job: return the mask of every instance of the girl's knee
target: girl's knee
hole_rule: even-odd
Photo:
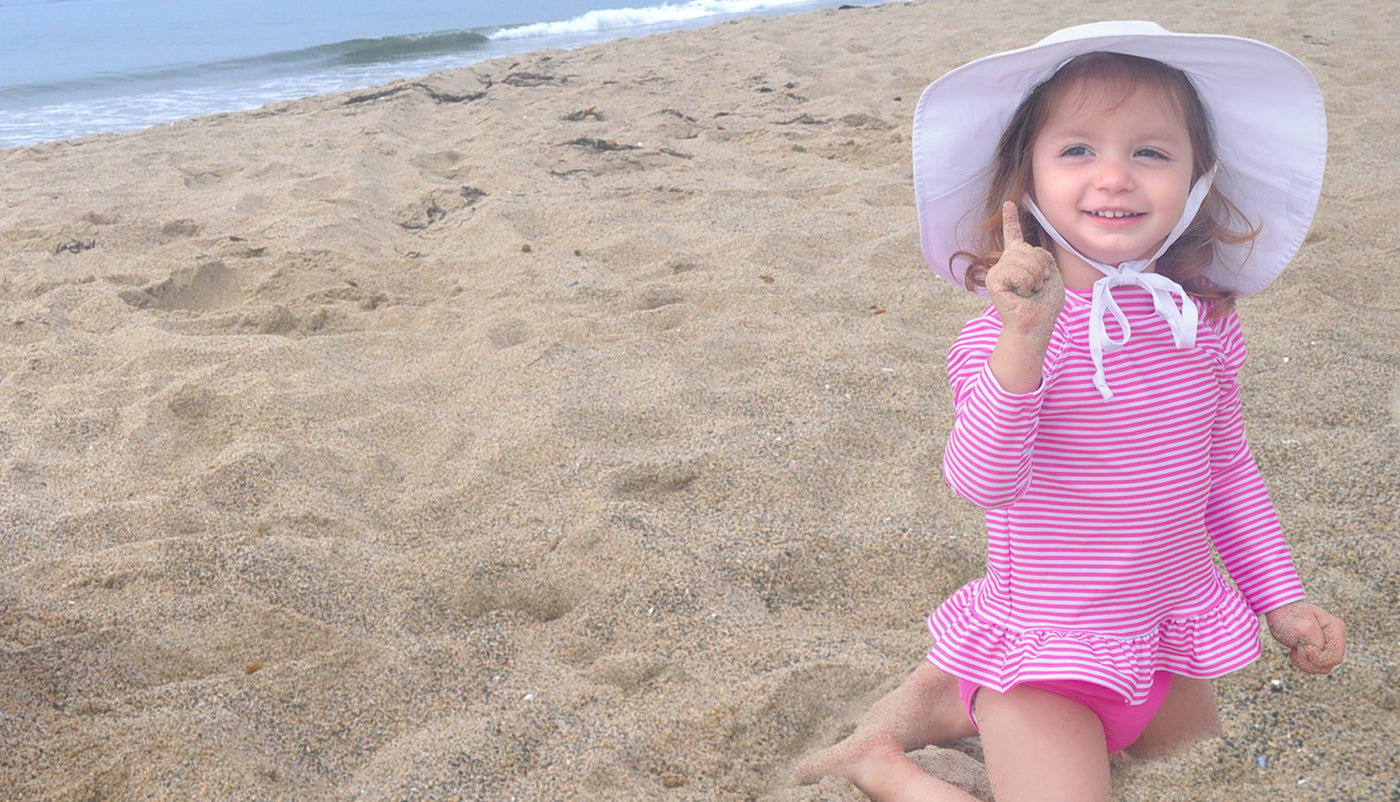
[[[1103,728],[1097,715],[1083,704],[1048,691],[1022,686],[1003,694],[981,689],[976,695],[976,707],[989,774],[998,802],[1024,800],[1073,800],[1080,802],[1109,799],[1110,781],[1108,757]]]

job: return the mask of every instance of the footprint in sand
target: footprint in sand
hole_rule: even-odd
[[[435,190],[417,201],[400,207],[393,212],[393,221],[405,230],[414,231],[425,229],[464,209],[470,209],[486,196],[485,191],[475,187],[464,185],[457,188]]]
[[[614,495],[626,497],[644,496],[666,494],[685,490],[701,476],[700,467],[690,464],[638,464],[622,470],[612,478],[611,485]]]
[[[409,162],[425,176],[448,180],[454,180],[460,172],[459,166],[465,157],[463,153],[451,149],[420,154],[411,158]]]
[[[240,272],[227,267],[222,261],[210,261],[191,268],[176,271],[163,281],[138,289],[125,290],[121,294],[122,300],[134,307],[167,310],[187,310],[200,311],[224,308],[242,302],[244,294]]]
[[[669,287],[654,286],[645,288],[636,294],[632,300],[632,310],[636,313],[652,328],[659,331],[665,331],[677,328],[683,324],[689,316],[685,303],[685,296],[679,291]]]
[[[526,343],[533,339],[534,333],[529,324],[521,320],[513,318],[493,325],[487,332],[488,340],[493,348],[502,350]]]
[[[160,227],[160,237],[167,242],[179,239],[193,237],[200,231],[200,227],[194,220],[182,218],[168,222]]]

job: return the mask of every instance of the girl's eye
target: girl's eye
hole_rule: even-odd
[[[1167,161],[1168,159],[1167,155],[1160,151],[1154,148],[1142,148],[1137,151],[1136,155],[1146,158]]]
[[[1089,155],[1090,152],[1087,146],[1079,145],[1074,145],[1066,148],[1061,152],[1061,156],[1066,157],[1080,157]]]

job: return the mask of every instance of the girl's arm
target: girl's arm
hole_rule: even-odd
[[[1238,319],[1231,313],[1211,323],[1224,346],[1225,361],[1216,419],[1211,442],[1211,488],[1205,516],[1207,530],[1230,575],[1255,613],[1262,614],[1305,596],[1272,503],[1245,438],[1239,388],[1235,376],[1245,360],[1245,349]]]
[[[944,474],[956,494],[984,510],[1009,507],[1029,485],[1031,448],[1037,431],[1045,357],[1064,300],[1064,287],[1053,258],[1046,250],[1029,246],[1022,238],[1017,207],[1008,201],[1003,208],[1003,232],[1006,245],[1002,257],[990,270],[985,283],[998,315],[982,317],[968,324],[949,353],[949,375],[954,395],[955,419],[943,460]]]
[[[1238,319],[1231,313],[1212,323],[1224,346],[1226,368],[1212,443],[1212,483],[1205,521],[1215,547],[1231,576],[1255,612],[1265,616],[1272,637],[1288,649],[1293,666],[1307,673],[1325,674],[1341,662],[1344,653],[1345,627],[1340,619],[1306,600],[1273,506],[1245,439],[1238,385],[1235,377],[1246,356]]]
[[[1002,388],[993,374],[990,363],[1001,329],[1000,320],[990,313],[968,323],[949,352],[949,378],[953,393],[954,419],[943,457],[943,472],[950,486],[958,496],[983,509],[999,509],[1011,506],[1030,483],[1033,446],[1038,430],[1040,408],[1044,393],[1012,394]]]

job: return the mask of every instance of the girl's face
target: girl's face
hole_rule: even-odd
[[[1032,145],[1032,197],[1055,229],[1085,257],[1110,265],[1152,256],[1182,216],[1193,178],[1193,154],[1186,122],[1178,104],[1157,88],[1133,90],[1086,77],[1069,87]],[[1103,274],[1052,242],[1051,248],[1068,287],[1086,289]]]

